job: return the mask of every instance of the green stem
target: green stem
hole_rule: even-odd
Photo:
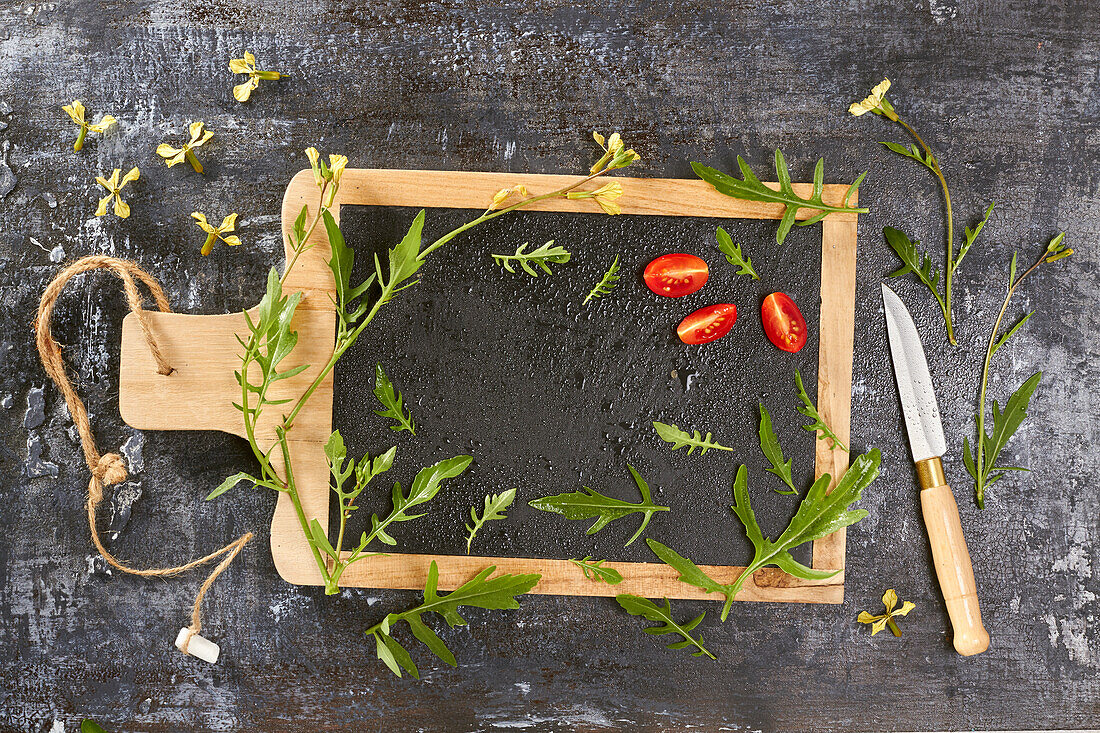
[[[185,158],[197,173],[202,174],[203,172],[203,167],[201,163],[189,148],[185,150]]]
[[[1044,250],[1039,259],[1010,285],[1004,301],[995,321],[987,346],[983,367],[979,398],[979,404],[977,418],[977,442],[975,459],[976,487],[976,498],[979,509],[984,509],[984,493],[987,477],[993,467],[984,465],[984,449],[986,402],[990,368],[994,347],[1003,319],[1012,296],[1021,282],[1044,262],[1050,251]]]
[[[81,128],[77,138],[74,144],[74,152],[78,152],[82,150],[83,145],[89,128],[85,125],[81,125]]]
[[[931,162],[931,169],[938,179],[944,195],[946,214],[946,237],[947,241],[946,254],[946,261],[944,271],[944,296],[941,301],[941,309],[943,309],[949,342],[953,345],[957,345],[952,318],[952,279],[956,264],[954,259],[953,218],[952,204],[948,184],[936,158],[931,149],[914,129],[901,118],[895,114],[893,118],[906,129],[924,150],[927,157]]]
[[[427,255],[460,234],[480,224],[538,201],[562,196],[568,192],[593,179],[604,174],[607,170],[601,170],[585,177],[570,185],[552,192],[528,198],[510,206],[496,211],[488,212],[477,218],[442,236],[418,254],[418,260],[424,260]]]
[[[294,507],[302,530],[307,539],[326,586],[326,593],[333,594],[329,589],[331,585],[331,580],[326,563],[312,538],[308,522],[297,491],[292,468],[288,443],[285,430],[278,430],[277,434],[283,455],[287,489]]]

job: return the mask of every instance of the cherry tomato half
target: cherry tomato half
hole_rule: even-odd
[[[769,295],[764,299],[761,310],[763,326],[768,339],[778,348],[787,352],[795,353],[801,350],[807,341],[807,324],[798,307],[790,297],[780,291]]]
[[[717,304],[696,310],[685,318],[676,329],[680,340],[687,344],[702,344],[714,341],[727,335],[736,321],[737,317],[737,307],[733,304]]]
[[[658,257],[649,263],[644,272],[644,280],[647,286],[653,293],[663,296],[677,298],[696,292],[708,281],[709,270],[705,261],[693,255],[681,253],[671,253]]]

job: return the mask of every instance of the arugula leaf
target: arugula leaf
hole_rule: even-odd
[[[333,480],[332,490],[338,496],[341,513],[341,528],[349,514],[356,509],[355,502],[359,495],[376,476],[389,470],[395,461],[396,446],[372,459],[369,454],[365,454],[357,464],[354,460],[345,462],[347,453],[342,436],[338,430],[333,432],[323,448]],[[354,473],[355,479],[350,489],[345,490],[344,485]],[[335,549],[340,550],[339,541]]]
[[[984,214],[982,220],[977,223],[974,228],[966,227],[964,231],[965,241],[961,246],[955,259],[951,266],[952,272],[956,271],[967,253],[988,221],[995,205],[995,202],[991,202]]]
[[[406,430],[415,436],[415,426],[411,411],[405,410],[402,395],[396,391],[380,364],[376,364],[376,377],[374,391],[375,396],[386,409],[381,411],[375,410],[375,414],[382,417],[391,418],[397,421],[397,425],[391,425],[390,429],[398,432]]]
[[[736,157],[742,180],[695,162],[691,163],[693,171],[722,194],[744,200],[784,204],[786,208],[775,237],[778,244],[782,243],[793,225],[805,226],[820,222],[828,213],[841,212],[867,213],[870,209],[849,207],[847,203],[867,173],[861,174],[849,188],[840,207],[827,205],[821,199],[824,183],[823,159],[819,159],[815,168],[812,193],[809,199],[802,199],[794,192],[786,162],[780,150],[775,150],[775,165],[779,188],[774,189],[761,182],[741,157]],[[803,221],[795,221],[800,208],[816,209],[819,213]]]
[[[285,491],[286,488],[256,477],[244,472],[240,472],[227,478],[204,498],[207,502],[223,494],[243,481],[250,481],[256,486],[262,486],[279,491]]]
[[[806,430],[815,433],[820,432],[819,439],[827,439],[831,441],[833,448],[838,447],[849,453],[848,448],[836,435],[821,417],[806,391],[799,371],[796,369],[795,376],[797,392],[804,405],[796,408],[801,414],[813,421],[811,424],[801,426]]]
[[[468,623],[456,610],[461,606],[495,610],[502,609],[516,609],[520,606],[514,597],[529,592],[541,578],[540,574],[511,575],[505,574],[490,578],[496,567],[491,566],[481,571],[453,592],[443,596],[438,595],[438,568],[434,559],[430,566],[425,588],[425,600],[421,605],[400,613],[390,613],[379,623],[366,630],[365,635],[374,637],[376,644],[376,654],[396,676],[402,677],[402,668],[419,680],[419,672],[408,653],[391,635],[394,626],[403,621],[409,624],[412,634],[440,659],[453,667],[457,667],[457,661],[441,639],[422,620],[422,614],[433,613],[441,615],[451,628]]]
[[[665,648],[677,650],[692,646],[697,649],[691,653],[696,657],[706,656],[715,661],[716,656],[704,647],[701,636],[697,639],[689,634],[705,617],[705,612],[687,623],[679,624],[673,618],[669,600],[664,598],[664,606],[659,606],[647,599],[631,594],[619,594],[615,599],[629,614],[664,624],[663,626],[648,627],[642,630],[651,635],[679,634],[683,640],[668,644]]]
[[[777,436],[774,432],[770,415],[762,403],[759,403],[760,421],[758,434],[761,450],[772,465],[767,471],[777,475],[790,489],[786,491],[772,489],[777,493],[787,495],[798,494],[797,490],[793,483],[791,471],[792,459],[784,460],[782,449]]]
[[[636,504],[608,497],[586,486],[580,491],[545,497],[530,501],[529,505],[540,510],[559,514],[571,520],[576,520],[597,517],[596,521],[587,529],[586,534],[591,535],[601,530],[611,521],[636,513],[644,513],[644,519],[635,534],[627,541],[625,546],[629,546],[639,537],[650,521],[654,513],[661,511],[670,511],[669,507],[655,505],[652,501],[648,485],[629,463],[628,468],[643,498],[642,502]]]
[[[569,561],[580,568],[585,577],[595,582],[605,582],[610,585],[616,585],[622,583],[623,577],[616,569],[601,566],[607,561],[605,559],[597,560],[590,556],[586,556],[580,560],[570,558]]]
[[[599,298],[609,294],[621,277],[617,274],[619,269],[619,257],[617,254],[612,263],[600,281],[589,293],[585,298],[582,305],[586,305],[590,300]]]
[[[993,400],[992,409],[993,422],[991,431],[986,431],[983,437],[983,452],[981,458],[981,466],[976,465],[971,449],[969,438],[964,437],[963,450],[963,460],[968,472],[979,488],[979,501],[984,503],[984,490],[1002,478],[1009,471],[1027,471],[1028,469],[1018,467],[997,465],[999,455],[1008,441],[1017,431],[1026,417],[1031,397],[1039,385],[1042,375],[1041,371],[1032,375],[1011,395],[1002,413],[997,400]]]
[[[741,245],[735,244],[730,236],[722,227],[718,227],[716,233],[716,237],[720,251],[724,254],[729,263],[739,268],[737,272],[738,275],[750,275],[752,280],[759,280],[759,276],[751,265],[751,258],[742,255]]]
[[[892,151],[901,155],[915,160],[926,167],[934,173],[938,173],[936,166],[936,160],[930,151],[926,154],[915,144],[912,144],[907,148],[903,145],[891,142],[879,142]]]
[[[366,293],[377,279],[377,273],[373,274],[358,286],[352,287],[350,281],[354,260],[354,250],[347,246],[341,231],[328,209],[324,209],[321,214],[330,245],[331,257],[328,261],[329,268],[333,273],[337,296],[336,299],[337,311],[340,321],[341,336],[351,330],[368,309],[369,301],[364,297],[356,307],[353,303]]]
[[[919,241],[911,241],[905,233],[891,227],[885,227],[883,231],[887,242],[903,262],[902,267],[888,274],[888,277],[899,277],[911,273],[915,273],[920,281],[930,290],[938,302],[945,317],[949,323],[948,313],[944,296],[940,290],[940,272],[932,265],[930,255],[918,251]]]
[[[107,731],[94,721],[90,719],[82,719],[80,726],[80,733],[107,733]]]
[[[467,543],[467,554],[470,554],[472,541],[480,529],[486,522],[496,520],[503,520],[507,518],[504,512],[514,501],[517,489],[513,488],[499,494],[492,494],[484,497],[484,507],[482,516],[478,517],[475,507],[471,507],[470,512],[473,524],[467,524],[466,528],[468,532]]]
[[[377,282],[385,289],[391,291],[389,296],[418,282],[418,281],[402,285],[418,271],[423,261],[420,257],[420,249],[422,238],[422,232],[425,219],[425,211],[421,210],[400,243],[388,251],[389,271],[389,280],[384,277],[377,255],[375,259]]]
[[[270,268],[266,291],[257,307],[255,319],[245,310],[244,316],[251,335],[247,341],[237,334],[236,339],[245,350],[241,370],[234,372],[235,379],[243,391],[256,395],[256,401],[246,407],[241,403],[233,402],[233,407],[245,414],[246,424],[254,424],[264,406],[284,404],[290,399],[271,400],[267,398],[268,389],[275,382],[293,377],[306,369],[310,365],[300,365],[281,371],[279,365],[294,349],[298,340],[297,332],[291,330],[291,324],[302,295],[300,291],[284,296],[280,277],[276,268]],[[259,366],[260,383],[250,381],[248,365],[254,362]]]
[[[415,520],[423,514],[408,514],[409,510],[429,501],[437,495],[442,486],[442,481],[456,477],[466,470],[472,460],[472,456],[460,455],[421,469],[414,478],[408,496],[404,495],[399,482],[395,482],[392,493],[392,510],[389,516],[381,521],[376,513],[371,516],[372,528],[370,534],[364,533],[360,545],[360,549],[376,538],[389,545],[397,545],[396,540],[387,533],[386,529],[391,523]]]
[[[739,468],[734,485],[735,504],[733,510],[744,526],[748,538],[754,546],[755,554],[752,561],[733,583],[722,584],[710,577],[692,561],[662,544],[647,538],[647,544],[661,560],[679,572],[681,581],[700,588],[708,593],[717,592],[726,597],[720,618],[725,622],[733,601],[743,584],[756,570],[771,564],[794,576],[805,579],[826,579],[840,571],[816,570],[796,561],[790,554],[791,549],[855,523],[868,515],[866,510],[850,510],[849,506],[860,499],[862,490],[872,483],[878,475],[880,452],[874,449],[855,460],[832,492],[826,493],[832,478],[827,473],[814,482],[785,531],[775,541],[765,538],[755,518],[748,495],[747,472],[743,465]]]
[[[524,252],[530,244],[526,242],[518,247],[514,255],[491,254],[493,259],[506,270],[510,273],[515,273],[514,265],[518,263],[527,274],[537,278],[539,274],[533,265],[537,265],[547,274],[553,274],[548,264],[564,264],[570,260],[571,254],[560,246],[554,247],[554,240],[550,240],[545,244],[530,252]]]
[[[675,451],[680,448],[688,447],[688,455],[692,454],[696,448],[700,448],[702,456],[711,448],[726,451],[732,451],[733,449],[719,444],[712,440],[712,435],[709,431],[704,438],[699,430],[695,430],[690,434],[674,425],[670,425],[653,420],[652,425],[661,439],[672,444],[671,450]]]

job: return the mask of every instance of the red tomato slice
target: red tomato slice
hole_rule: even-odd
[[[735,304],[717,304],[699,309],[687,316],[677,327],[678,337],[686,344],[702,344],[714,341],[727,335],[736,321],[737,317],[737,309]]]
[[[806,343],[808,334],[806,321],[797,306],[791,298],[782,292],[777,292],[769,295],[764,299],[761,310],[763,326],[768,339],[778,348],[787,352],[795,353],[801,350]]]
[[[698,291],[708,280],[709,270],[705,261],[693,255],[681,253],[671,253],[658,257],[649,263],[644,272],[644,279],[647,286],[654,293],[662,296],[678,298]]]

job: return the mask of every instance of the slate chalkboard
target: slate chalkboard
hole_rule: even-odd
[[[355,455],[398,447],[397,462],[385,481],[360,500],[359,523],[367,523],[371,512],[386,513],[393,479],[407,483],[419,467],[463,452],[475,457],[471,468],[428,505],[426,518],[400,526],[395,533],[403,552],[462,554],[470,505],[481,505],[483,495],[517,487],[517,498],[507,521],[487,524],[475,541],[474,554],[556,558],[590,555],[625,561],[656,561],[642,541],[624,549],[641,516],[621,519],[591,537],[584,534],[589,522],[574,522],[527,506],[530,499],[589,486],[624,500],[639,500],[626,463],[648,480],[656,501],[673,509],[655,516],[646,533],[704,564],[739,565],[752,559],[751,547],[730,508],[732,480],[739,463],[748,465],[754,509],[766,534],[777,535],[794,513],[799,499],[770,490],[784,488],[757,447],[758,400],[768,407],[799,487],[808,487],[814,475],[813,436],[799,427],[793,376],[797,367],[816,400],[821,227],[795,228],[781,247],[775,244],[776,222],[737,219],[515,212],[456,239],[429,259],[418,285],[400,294],[336,368],[334,422]],[[370,273],[374,256],[401,238],[418,209],[343,205],[340,224],[356,255],[354,282]],[[650,259],[673,250],[697,254],[710,264],[710,280],[702,290],[679,300],[657,297],[644,286],[640,275]],[[796,300],[810,326],[811,338],[799,355],[781,353],[765,339],[758,312],[764,296],[780,289]],[[693,309],[720,302],[736,303],[739,317],[730,336],[705,346],[686,346],[676,337],[675,326]],[[502,271],[490,254],[511,253],[524,241],[536,247],[551,239],[571,252],[572,260],[537,278]],[[417,435],[390,432],[372,392],[376,362],[381,364],[405,397],[418,423]],[[689,456],[659,441],[650,424],[653,419],[714,433],[716,440],[736,450]],[[714,232],[719,224],[744,245],[762,280],[737,275],[715,246]],[[470,219],[469,210],[431,209],[425,231],[427,241]],[[622,278],[610,295],[584,306],[580,303],[618,253]],[[808,545],[794,554],[809,564]]]

